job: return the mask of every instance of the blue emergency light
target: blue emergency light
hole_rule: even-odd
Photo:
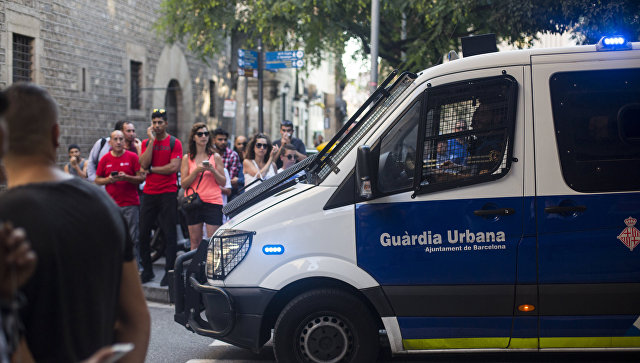
[[[280,245],[267,245],[263,246],[262,250],[265,255],[279,255],[284,253],[284,246]]]
[[[624,36],[617,35],[615,36],[603,36],[600,40],[596,45],[596,51],[619,50],[628,50],[632,49],[631,43],[626,40]]]

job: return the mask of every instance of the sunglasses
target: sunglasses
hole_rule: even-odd
[[[196,135],[199,137],[207,136],[207,137],[209,136],[209,132],[207,131],[203,132],[196,132]]]
[[[297,156],[295,155],[293,155],[289,154],[291,155],[286,155],[286,158],[289,160],[297,160]]]
[[[262,148],[267,149],[269,145],[270,144],[264,143],[256,143],[255,146],[257,148]]]
[[[163,109],[155,108],[157,109],[153,109],[152,112],[153,113],[166,113],[166,111],[167,110]]]

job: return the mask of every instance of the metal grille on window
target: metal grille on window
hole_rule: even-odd
[[[228,275],[244,258],[250,249],[253,236],[255,232],[235,230],[226,230],[221,233],[213,236],[208,247],[208,255],[206,268],[207,278],[222,279]]]
[[[25,81],[28,82],[32,81],[33,53],[33,46],[34,38],[18,34],[13,34],[13,82]]]
[[[130,108],[138,110],[141,109],[141,90],[142,62],[130,61]]]
[[[422,176],[419,188],[438,189],[460,185],[467,185],[479,180],[483,176],[499,177],[508,171],[510,164],[507,154],[512,132],[514,103],[517,90],[512,83],[494,78],[484,82],[472,82],[451,86],[447,89],[435,90],[429,100],[426,118]]]

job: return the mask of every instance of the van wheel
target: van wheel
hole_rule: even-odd
[[[276,359],[279,363],[289,362],[372,362],[376,360],[379,349],[378,328],[370,311],[366,305],[355,296],[339,289],[319,289],[307,292],[293,299],[282,311],[276,323],[274,331],[274,351]]]

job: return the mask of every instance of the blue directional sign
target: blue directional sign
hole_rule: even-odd
[[[238,67],[245,69],[243,70],[258,69],[258,55],[257,51],[240,49],[238,51]]]
[[[304,66],[304,52],[300,50],[295,51],[266,52],[265,57],[265,69],[269,70],[285,68],[300,68]]]

